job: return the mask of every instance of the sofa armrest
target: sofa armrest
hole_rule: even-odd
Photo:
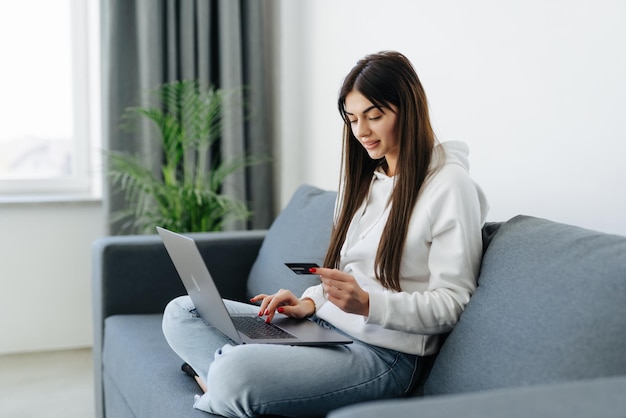
[[[626,376],[618,376],[546,385],[522,387],[452,395],[442,395],[416,399],[370,402],[343,408],[329,414],[327,418],[377,418],[383,416],[389,417],[454,418],[460,417],[471,418],[507,417],[512,418],[574,418],[578,417],[615,418],[623,417],[626,410]]]
[[[96,241],[93,246],[93,288],[94,308],[97,316],[103,319],[113,314],[132,314],[161,313],[168,302],[175,297],[186,293],[161,240],[156,234],[144,236],[117,236],[102,238]],[[241,300],[245,298],[246,279],[255,260],[266,231],[236,231],[193,234],[188,234],[195,239],[205,261],[209,267],[220,290],[224,297]]]

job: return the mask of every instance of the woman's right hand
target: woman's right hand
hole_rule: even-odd
[[[312,316],[315,312],[315,304],[311,299],[307,298],[301,299],[296,296],[289,290],[281,289],[273,295],[261,294],[249,299],[253,303],[261,302],[259,316],[267,316],[266,320],[267,324],[273,320],[276,311],[287,316],[300,319]]]

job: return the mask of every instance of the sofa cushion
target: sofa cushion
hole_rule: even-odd
[[[611,235],[531,217],[519,216],[505,223],[492,240],[483,259],[478,288],[458,323],[445,342],[436,360],[425,386],[425,394],[453,393],[626,374],[626,302],[626,237]]]
[[[264,240],[256,260],[249,274],[247,288],[248,296],[264,293],[273,293],[281,288],[288,289],[299,295],[308,287],[319,283],[319,277],[312,275],[297,275],[287,268],[283,263],[294,262],[311,262],[322,265],[328,246],[332,226],[336,192],[327,191],[308,185],[302,185],[296,191],[288,204],[271,225]]]
[[[105,409],[107,417],[115,417],[138,416],[155,418],[164,417],[211,417],[211,415],[193,408],[193,395],[201,392],[195,381],[180,370],[183,361],[171,350],[162,333],[162,314],[149,314],[147,315],[117,315],[109,317],[105,320],[105,327],[102,365],[105,397]]]

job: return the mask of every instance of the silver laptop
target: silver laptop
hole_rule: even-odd
[[[322,327],[310,320],[298,320],[276,313],[271,324],[267,324],[264,319],[255,314],[233,314],[229,313],[202,257],[194,240],[188,237],[157,227],[158,232],[177,271],[200,317],[208,324],[214,327],[238,344],[260,343],[266,344],[307,345],[321,345],[350,344],[352,340],[339,333]]]

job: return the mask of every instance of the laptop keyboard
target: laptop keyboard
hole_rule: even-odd
[[[265,320],[260,317],[246,316],[232,316],[232,319],[238,331],[253,339],[274,339],[295,338],[293,335],[270,323],[266,323]]]

